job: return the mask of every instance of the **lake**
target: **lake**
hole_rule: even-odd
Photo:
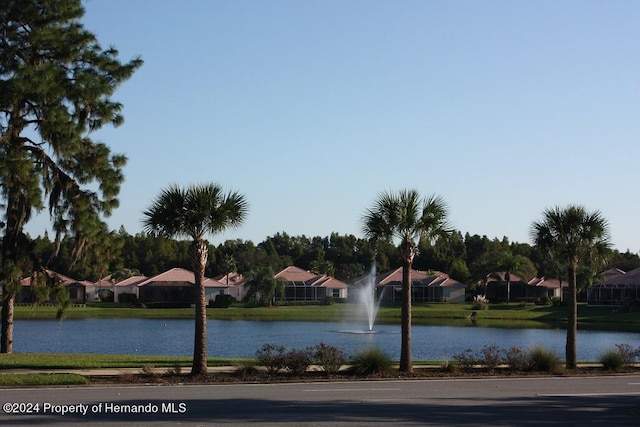
[[[16,320],[14,330],[14,353],[130,354],[149,355],[191,356],[193,352],[194,321],[190,319],[97,318],[93,319],[68,319],[60,323],[54,320]],[[338,322],[301,322],[229,321],[208,319],[208,356],[227,358],[252,358],[264,343],[284,345],[289,349],[302,349],[322,342],[340,348],[349,356],[362,349],[376,347],[387,353],[393,360],[400,360],[400,325],[375,325],[373,333],[363,333],[361,325]],[[534,345],[542,345],[564,358],[566,331],[562,329],[514,329],[467,326],[433,326],[413,325],[412,330],[412,355],[414,360],[447,360],[469,348],[478,352],[484,345],[496,345],[503,349],[514,347],[528,348]],[[640,333],[580,330],[578,334],[578,361],[597,361],[602,353],[614,348],[616,344],[630,344],[634,349],[640,347]]]

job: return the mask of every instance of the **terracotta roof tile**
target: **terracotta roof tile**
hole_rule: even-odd
[[[183,286],[189,284],[195,285],[195,278],[193,272],[182,268],[173,268],[164,272],[140,282],[137,286],[146,286],[152,284],[163,286]],[[226,285],[212,279],[205,277],[204,284],[205,287],[225,287]]]
[[[318,286],[330,288],[348,288],[347,284],[327,275],[317,274],[307,271],[295,266],[290,266],[277,273],[274,277],[288,282],[304,284],[306,286]]]
[[[412,284],[420,286],[441,287],[455,287],[466,286],[460,282],[450,278],[447,274],[439,271],[426,272],[412,269],[411,272],[411,278]],[[392,285],[398,285],[402,283],[402,266],[396,269],[376,276],[376,282],[378,286]],[[360,283],[366,279],[362,278],[355,283]]]

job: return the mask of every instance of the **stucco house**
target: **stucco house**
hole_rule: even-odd
[[[535,277],[527,282],[529,289],[533,288],[536,291],[529,291],[535,295],[544,296],[551,298],[562,298],[564,292],[568,291],[568,282],[553,278],[539,277]]]
[[[436,271],[428,272],[411,269],[412,295],[412,302],[464,302],[466,286],[462,283],[451,278],[445,273]],[[380,274],[376,276],[376,291],[381,301],[386,302],[401,302],[402,298],[402,266],[394,270]],[[359,283],[367,278],[362,278],[353,284],[357,287]]]
[[[290,266],[277,273],[274,277],[278,280],[282,280],[285,285],[285,301],[322,301],[328,297],[342,299],[346,299],[348,295],[348,285],[345,283],[330,276],[310,272],[295,266]]]
[[[509,301],[529,301],[534,302],[539,300],[544,297],[561,297],[568,284],[557,279],[542,277],[537,277],[527,280],[511,272],[509,284],[510,282]],[[504,272],[495,273],[487,277],[485,285],[485,295],[489,301],[496,302],[507,301],[507,280]]]
[[[112,274],[101,279],[95,283],[96,293],[97,293],[104,289],[113,292],[114,298],[114,302],[121,302],[119,297],[123,294],[128,294],[135,295],[136,299],[139,298],[139,290],[138,285],[149,278],[143,275],[134,275],[124,279],[117,281],[113,278]]]
[[[74,279],[51,270],[45,269],[44,272],[50,279],[60,281],[66,287],[71,302],[75,304],[83,304],[88,301],[96,301],[97,295],[95,284],[89,281]],[[32,283],[32,277],[30,276],[20,280],[21,288],[16,298],[16,303],[30,303],[34,301],[34,297],[31,289]],[[54,303],[55,297],[52,293],[50,300]]]
[[[141,303],[149,305],[156,305],[180,307],[188,307],[195,303],[196,297],[195,277],[193,272],[182,268],[174,268],[147,279],[137,284],[139,294],[138,298]],[[228,293],[229,286],[210,278],[205,277],[204,282],[206,295],[208,300],[214,300],[216,295]]]
[[[230,272],[230,273],[219,275],[212,279],[226,286],[226,290],[227,294],[231,295],[236,301],[242,301],[246,295],[248,291],[248,286],[252,279],[244,276],[236,272]]]

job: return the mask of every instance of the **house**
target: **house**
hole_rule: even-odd
[[[342,299],[346,299],[348,295],[348,286],[347,284],[332,277],[322,274],[318,274],[307,271],[295,266],[290,266],[277,273],[274,277],[279,280],[283,281],[285,285],[285,301],[322,301],[329,297]]]
[[[62,283],[67,290],[71,302],[75,304],[83,304],[88,301],[93,301],[98,298],[95,286],[92,282],[86,281],[80,281],[50,270],[45,269],[43,273],[47,276],[45,280],[56,280]],[[33,293],[32,283],[33,275],[20,280],[21,288],[16,297],[16,302],[21,303],[32,303],[35,299]],[[51,302],[55,302],[55,297],[52,293],[49,299]]]
[[[139,298],[138,285],[149,278],[143,275],[134,275],[118,281],[112,277],[114,275],[109,275],[95,283],[96,293],[98,293],[102,290],[107,290],[112,292],[114,297],[113,302],[130,302],[129,300],[125,301],[121,301],[121,296],[122,294],[134,295],[136,300]],[[122,299],[126,299],[123,296]]]
[[[138,299],[143,304],[167,307],[189,307],[195,303],[197,294],[194,273],[188,270],[180,268],[174,268],[147,279],[137,284],[139,294]],[[222,283],[210,278],[204,278],[204,285],[207,299],[213,301],[216,295],[228,293],[229,285]]]
[[[622,306],[640,303],[640,267],[627,272],[614,268],[601,273],[603,280],[602,282],[589,287],[587,290],[587,301],[588,305],[597,306]]]
[[[462,283],[450,278],[446,273],[440,272],[427,272],[411,269],[412,295],[412,302],[464,302],[466,286]],[[402,298],[402,266],[392,271],[380,274],[376,276],[376,291],[381,301],[386,302],[400,302]],[[361,280],[366,280],[364,278],[354,283],[356,287]]]
[[[244,299],[247,294],[248,290],[248,286],[252,279],[253,278],[247,278],[240,274],[236,272],[232,272],[220,275],[213,278],[216,281],[226,285],[228,294],[232,296],[236,301],[240,301]]]
[[[566,293],[568,286],[568,282],[557,279],[544,277],[540,278],[534,277],[527,284],[529,287],[529,293],[541,297],[545,296],[551,298],[562,298],[565,291]]]
[[[527,280],[513,273],[509,274],[509,285],[508,285],[505,271],[499,273],[495,273],[487,277],[485,285],[485,295],[488,300],[493,302],[510,301],[525,301],[534,302],[538,301],[542,298],[560,298],[568,284],[557,279],[542,277],[537,277]]]

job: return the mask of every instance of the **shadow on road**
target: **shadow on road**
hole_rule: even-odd
[[[103,407],[100,413],[90,412],[86,415],[74,414],[64,415],[48,414],[13,416],[0,415],[0,423],[7,425],[20,425],[38,423],[50,425],[76,423],[204,423],[208,425],[219,423],[230,424],[263,424],[364,425],[374,423],[413,425],[448,425],[471,426],[477,425],[508,426],[534,426],[560,424],[566,425],[580,425],[637,426],[640,415],[640,402],[637,396],[608,396],[604,397],[538,397],[515,400],[466,399],[459,401],[453,399],[431,400],[421,403],[419,397],[408,402],[333,400],[320,402],[241,399],[202,399],[177,402],[173,405],[167,405],[167,401],[152,401],[146,400],[113,402],[128,407],[158,408],[156,413],[107,413]]]

